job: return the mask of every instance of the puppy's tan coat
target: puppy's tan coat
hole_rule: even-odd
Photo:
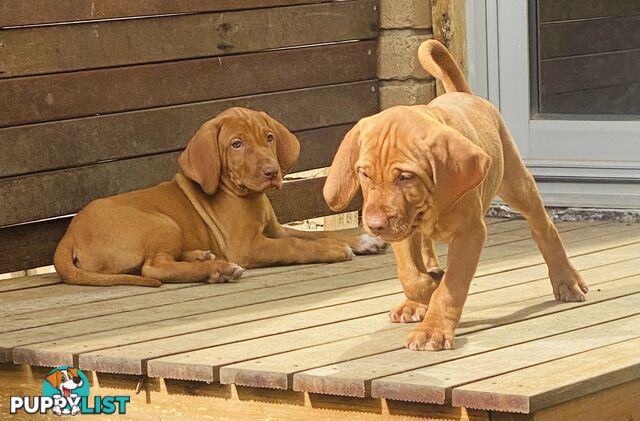
[[[342,236],[328,232],[304,232],[286,228],[279,224],[265,191],[282,186],[284,174],[291,169],[298,157],[300,147],[297,138],[280,123],[263,113],[241,108],[231,108],[201,126],[179,159],[182,174],[177,174],[173,180],[154,187],[97,200],[88,205],[75,216],[55,252],[54,263],[57,271],[66,283],[89,285],[126,285],[158,286],[163,282],[222,282],[240,277],[244,268],[284,264],[343,261],[350,259],[354,253],[372,253],[382,251],[386,244],[380,240],[355,236]]]
[[[339,210],[349,203],[358,189],[362,188],[364,199],[363,218],[368,232],[391,242],[396,258],[398,275],[408,299],[389,313],[392,321],[423,321],[407,340],[406,345],[412,349],[451,349],[454,345],[454,334],[487,234],[483,216],[496,194],[525,216],[531,227],[532,234],[547,264],[555,298],[565,301],[583,301],[588,288],[569,260],[557,230],[546,213],[533,178],[525,166],[498,110],[489,102],[472,94],[459,68],[444,46],[434,39],[421,44],[419,58],[424,68],[443,83],[447,93],[433,100],[427,105],[394,107],[360,121],[345,137],[332,164],[324,189],[324,197],[333,209]],[[443,279],[432,240],[448,241],[447,269]]]

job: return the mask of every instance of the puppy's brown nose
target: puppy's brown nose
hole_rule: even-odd
[[[263,174],[266,178],[270,180],[274,180],[277,177],[278,173],[278,168],[272,165],[265,165],[262,169]]]
[[[370,215],[366,216],[366,220],[367,226],[372,234],[377,234],[382,233],[386,231],[388,227],[388,219],[385,215],[379,214]]]

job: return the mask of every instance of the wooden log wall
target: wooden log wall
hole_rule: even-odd
[[[0,198],[0,273],[51,264],[54,247],[73,214],[93,199],[153,185],[171,178],[177,172],[177,157],[199,125],[230,106],[243,106],[268,112],[296,133],[302,142],[302,153],[294,172],[328,166],[342,137],[358,119],[379,111],[376,77],[376,40],[378,36],[378,0],[331,1],[327,0],[189,0],[163,1],[87,0],[50,2],[45,0],[4,0],[0,5]],[[322,179],[291,182],[271,198],[282,223],[331,214],[321,197]]]

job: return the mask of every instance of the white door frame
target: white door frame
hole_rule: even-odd
[[[528,167],[539,182],[540,189],[547,204],[556,206],[619,207],[640,209],[640,120],[597,121],[536,119],[531,117],[530,94],[530,72],[528,0],[466,0],[467,7],[469,80],[473,90],[498,106]]]

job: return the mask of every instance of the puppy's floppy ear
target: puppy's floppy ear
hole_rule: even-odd
[[[70,373],[71,373],[72,377],[79,377],[78,374],[78,369],[76,368],[71,368],[71,367],[66,370]]]
[[[217,190],[219,182],[221,167],[221,161],[218,146],[218,135],[220,127],[220,122],[219,117],[204,123],[194,135],[179,158],[179,164],[181,169],[185,176],[198,183],[207,195],[211,195]]]
[[[331,209],[337,211],[343,209],[352,201],[360,186],[355,169],[355,165],[360,153],[360,129],[357,123],[346,135],[339,147],[329,171],[323,190],[323,195],[325,200]]]
[[[287,174],[292,168],[298,159],[300,151],[300,143],[296,136],[292,133],[281,123],[267,114],[263,112],[263,115],[266,117],[268,124],[274,132],[276,144],[277,159],[283,175]]]
[[[62,382],[62,372],[58,370],[56,370],[56,371],[50,374],[45,378],[53,387],[57,389],[60,385]]]
[[[435,205],[441,211],[445,211],[452,207],[464,194],[478,186],[484,179],[491,164],[491,159],[482,149],[458,132],[449,128],[444,129],[435,129],[426,140],[428,151],[426,155],[431,165],[433,178],[435,186]]]

